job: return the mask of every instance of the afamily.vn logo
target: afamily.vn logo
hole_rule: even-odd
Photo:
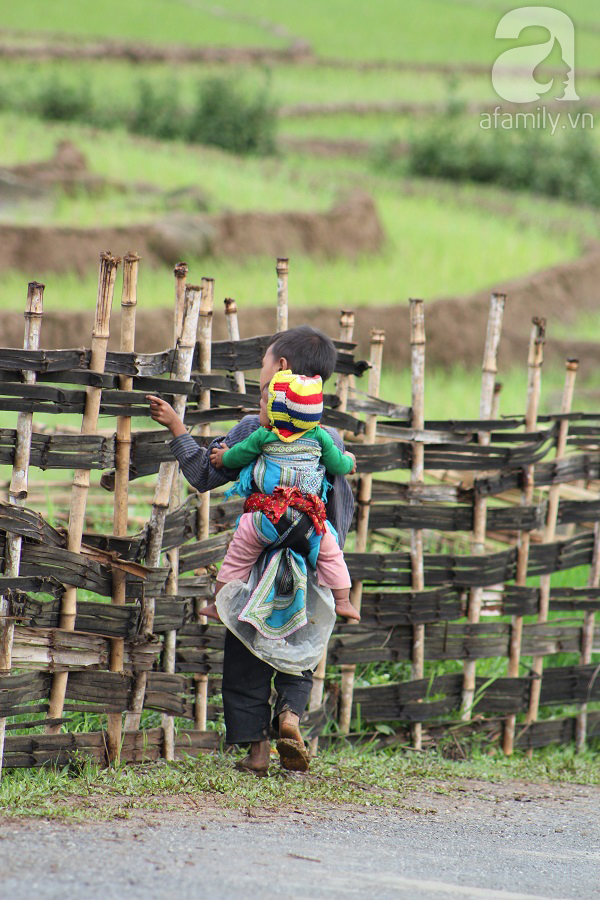
[[[492,71],[492,83],[497,94],[510,103],[531,103],[542,99],[575,101],[579,100],[575,87],[575,31],[573,21],[563,12],[552,7],[529,7],[516,8],[503,16],[498,25],[495,37],[499,39],[518,39],[524,28],[534,26],[541,27],[549,31],[549,39],[541,43],[517,46],[504,51],[495,62]],[[553,76],[544,83],[537,80],[535,71],[553,52],[556,45],[560,51],[560,62],[557,75],[555,66]]]

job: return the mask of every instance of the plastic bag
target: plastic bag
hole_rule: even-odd
[[[255,655],[279,671],[291,674],[300,674],[306,670],[314,670],[325,651],[336,619],[334,600],[330,589],[318,585],[315,570],[308,566],[306,603],[308,623],[284,639],[265,638],[251,624],[239,621],[238,617],[245,606],[258,581],[257,567],[254,566],[247,584],[238,580],[226,584],[217,595],[216,604],[220,618],[230,631]]]

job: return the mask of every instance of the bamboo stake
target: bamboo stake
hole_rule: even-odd
[[[15,449],[8,498],[10,504],[24,508],[28,494],[28,484],[33,414],[29,412],[19,412],[17,422]],[[38,350],[43,310],[43,299],[44,285],[36,282],[31,282],[28,286],[28,290],[25,314],[24,350]],[[14,622],[10,617],[10,604],[5,595],[0,595],[0,677],[9,674],[12,666],[12,655],[14,636]],[[18,577],[20,569],[22,536],[9,532],[6,536],[6,543],[4,573],[5,577]],[[0,776],[2,771],[6,724],[6,718],[2,717],[0,721]],[[24,384],[36,384],[36,372],[29,370],[25,370],[21,373]]]
[[[115,452],[115,485],[113,527],[113,535],[126,536],[128,527],[129,477],[131,442],[131,418],[127,416],[118,416],[117,421]],[[135,346],[135,329],[137,298],[137,284],[139,257],[134,253],[127,253],[123,261],[123,282],[121,302],[121,325],[120,352],[133,353]],[[119,763],[122,733],[122,713],[108,713],[107,732],[108,757],[109,763]],[[126,572],[116,569],[113,572],[113,588],[111,602],[119,606],[124,606],[126,602]],[[124,639],[114,639],[111,643],[110,672],[123,673]],[[124,391],[131,391],[133,386],[133,377],[121,375],[119,379],[119,388]]]
[[[175,305],[174,328],[173,338],[174,342],[174,346],[177,346],[177,342],[180,338],[181,334],[185,297],[185,289],[188,272],[188,266],[184,261],[176,264],[174,268],[175,286]]]
[[[202,278],[202,298],[198,331],[199,345],[199,353],[198,368],[199,374],[209,374],[211,370],[212,328],[212,320],[214,300],[214,278]],[[208,675],[200,674],[195,677],[194,728],[199,731],[205,731],[207,724],[208,692]],[[209,537],[210,513],[210,491],[198,495],[197,540],[203,540]],[[202,390],[200,398],[200,405],[202,409],[210,409],[210,390]],[[210,437],[210,424],[206,423],[200,427],[200,432],[203,437]],[[207,624],[207,617],[196,615],[197,621],[201,624]],[[196,610],[203,604],[204,600],[196,600]],[[205,574],[207,570],[203,568],[197,570],[197,574]]]
[[[497,419],[499,415],[500,399],[500,393],[501,395],[503,384],[497,381],[494,386],[494,392],[492,404],[492,408],[490,417],[493,419]]]
[[[235,300],[227,297],[224,301],[225,312],[227,325],[228,336],[231,341],[240,341],[240,335],[237,306]],[[236,390],[240,393],[245,393],[245,377],[243,371],[234,371],[234,381],[236,386]]]
[[[174,267],[175,285],[174,346],[178,346],[181,336],[181,329],[183,321],[183,312],[185,297],[185,286],[188,270],[186,263],[179,263]],[[161,718],[163,733],[163,755],[166,761],[173,761],[175,757],[175,738],[174,717],[168,713],[162,713]],[[176,630],[170,630],[165,633],[163,645],[162,662],[163,671],[174,675],[176,666],[176,642],[177,634]],[[172,547],[166,555],[170,569],[165,588],[165,594],[170,597],[178,594],[179,574],[179,547]],[[169,505],[169,512],[174,512],[179,506],[181,499],[181,473],[178,463],[175,468],[171,490]]]
[[[493,293],[491,297],[483,361],[479,419],[483,420],[491,418],[495,399],[500,394],[496,389],[497,359],[506,295]],[[476,493],[474,501],[474,517],[472,547],[471,551],[473,555],[483,555],[485,551],[485,540],[487,520],[487,497]],[[462,719],[466,721],[471,717],[476,681],[476,660],[466,660],[463,667]],[[483,590],[481,586],[471,588],[468,609],[468,623],[477,624],[480,619]],[[478,442],[480,446],[489,446],[490,432],[478,432]]]
[[[117,268],[121,260],[104,251],[100,258],[99,281],[95,320],[92,336],[91,349],[90,372],[104,373],[109,333],[110,319]],[[67,549],[72,552],[80,552],[84,526],[87,497],[90,481],[90,469],[76,469],[74,475],[68,528]],[[102,393],[101,387],[88,386],[81,429],[81,435],[92,435],[96,433]],[[49,718],[57,719],[62,717],[68,677],[68,671],[54,673],[50,695]],[[61,600],[60,628],[67,631],[74,631],[77,603],[77,587],[68,585]],[[52,725],[46,729],[49,734],[59,733],[60,725]]]
[[[288,286],[289,260],[286,258],[278,258],[276,266],[277,278],[277,332],[288,330]]]
[[[410,298],[410,305],[412,418],[412,428],[420,431],[424,430],[425,343],[426,343],[424,312],[424,305],[422,299]],[[422,529],[411,529],[411,540],[410,547],[412,578],[412,591],[424,591],[423,546]],[[424,675],[425,635],[425,627],[421,624],[415,624],[413,630],[411,680],[422,679]],[[411,484],[422,484],[424,479],[424,443],[417,441],[412,446]],[[422,749],[422,727],[420,722],[414,722],[411,728],[413,745],[416,750]]]
[[[580,665],[589,665],[592,660],[592,656],[595,626],[595,611],[587,611],[585,615],[582,633],[582,646],[580,658]],[[593,558],[588,583],[588,587],[597,588],[600,584],[600,523],[596,522],[594,526],[594,547]],[[583,752],[587,737],[587,724],[588,706],[587,702],[582,705],[576,721],[576,731],[575,740],[577,752]]]
[[[156,485],[149,527],[148,545],[146,555],[146,564],[151,567],[159,566],[166,515],[170,504],[172,483],[178,463],[174,460],[161,463]],[[174,380],[189,381],[196,342],[196,335],[201,293],[200,287],[186,284],[181,339],[177,349],[172,375]],[[126,714],[125,728],[129,731],[138,729],[143,708],[147,678],[147,672],[139,672],[135,675],[132,692],[131,711]],[[145,596],[142,608],[142,631],[148,636],[152,635],[155,607],[155,598]],[[186,395],[175,395],[173,407],[178,416],[183,419],[185,413]]]
[[[355,545],[355,552],[367,552],[370,505],[372,489],[372,474],[365,473],[360,476],[357,501],[357,519]],[[342,665],[341,670],[341,691],[339,721],[339,726],[341,734],[348,734],[350,726],[356,665]],[[371,332],[369,381],[368,382],[368,393],[377,398],[379,394],[383,348],[385,332],[374,328]],[[367,415],[365,422],[364,444],[374,444],[376,439],[377,415]],[[352,585],[350,599],[355,608],[360,612],[363,584],[362,580],[355,580]]]
[[[327,655],[326,649],[314,672],[311,692],[309,709],[313,711],[321,706],[323,700]],[[354,326],[354,312],[342,310],[340,318],[340,341],[352,341]],[[338,408],[340,412],[345,412],[347,408],[348,390],[348,375],[340,374],[337,379],[336,394],[340,401]],[[312,756],[316,756],[318,749],[318,736],[310,741],[310,751]],[[340,438],[344,438],[344,430],[340,428]]]
[[[535,721],[538,713],[544,663],[544,656],[535,656],[532,663],[532,678],[529,708],[526,720],[528,724]],[[561,488],[561,484],[554,484],[549,487],[547,512],[543,539],[545,544],[555,541],[556,528]],[[568,360],[566,366],[566,375],[561,407],[561,413],[568,414],[571,409],[578,364],[577,360]],[[551,574],[540,576],[540,605],[537,618],[538,624],[545,624],[548,620],[551,580]],[[559,460],[564,457],[566,448],[569,425],[569,421],[566,417],[560,421],[556,448],[555,459]]]
[[[533,432],[536,427],[541,384],[541,371],[543,360],[543,348],[545,336],[545,320],[534,316],[528,355],[528,377],[527,406],[525,420],[525,432]],[[523,616],[512,616],[508,669],[508,677],[518,678],[522,639]],[[530,532],[520,530],[517,545],[517,562],[515,583],[518,587],[526,585],[530,540]],[[521,505],[531,505],[533,499],[534,465],[527,465],[523,471],[523,486],[521,494]],[[503,749],[506,755],[511,755],[514,748],[516,718],[515,714],[510,714],[505,721],[503,741]]]

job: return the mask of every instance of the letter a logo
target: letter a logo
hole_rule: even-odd
[[[542,43],[508,49],[500,55],[494,64],[492,72],[492,83],[497,94],[507,101],[515,103],[538,102],[544,94],[553,99],[575,101],[580,99],[575,90],[574,66],[575,62],[575,39],[573,22],[567,15],[558,9],[547,7],[525,7],[511,10],[499,22],[495,35],[497,39],[517,39],[525,27],[536,26],[546,28],[550,35],[549,40]],[[552,52],[556,44],[560,50],[561,68],[564,73],[562,77],[554,77],[546,83],[538,83],[533,72]]]

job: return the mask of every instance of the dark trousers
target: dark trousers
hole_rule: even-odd
[[[273,726],[277,729],[278,715],[287,709],[301,717],[308,703],[313,679],[311,670],[297,676],[276,671],[269,665],[252,654],[234,634],[227,630],[225,638],[222,689],[226,730],[226,742],[232,744],[243,744],[269,739],[271,724],[271,684],[274,676],[274,685],[277,697],[273,714]]]

